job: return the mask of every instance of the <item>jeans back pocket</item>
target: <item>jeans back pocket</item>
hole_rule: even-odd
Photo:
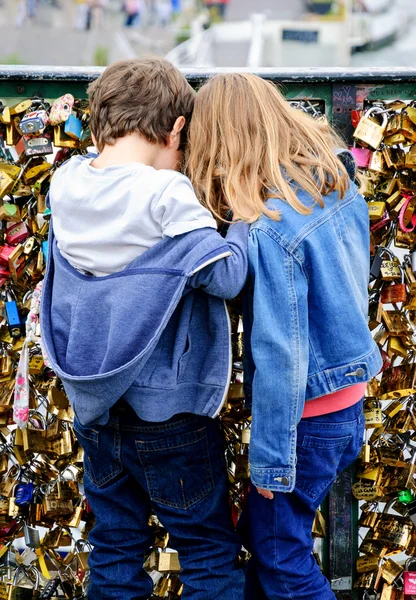
[[[84,468],[86,476],[98,487],[103,487],[111,482],[123,472],[123,467],[121,461],[121,443],[119,431],[109,427],[104,427],[90,428],[82,426],[76,417],[74,423],[74,431],[78,440],[84,451]]]
[[[340,437],[330,437],[305,434],[297,449],[296,487],[315,500],[332,485],[340,471],[343,454],[354,438],[351,434]]]
[[[208,495],[214,488],[214,480],[211,465],[206,427],[189,432],[170,436],[167,432],[165,437],[152,441],[146,441],[136,440],[136,446],[140,462],[144,470],[149,494],[152,501],[167,506],[183,509],[188,509]]]

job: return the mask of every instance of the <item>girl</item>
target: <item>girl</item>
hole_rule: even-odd
[[[188,173],[203,204],[221,221],[231,208],[235,220],[250,222],[249,259],[250,281],[245,298],[246,396],[252,403],[252,431],[250,455],[252,489],[249,505],[249,540],[253,554],[246,592],[247,600],[259,600],[262,596],[252,583],[258,578],[268,599],[334,600],[335,596],[313,558],[311,530],[315,513],[338,474],[357,458],[362,446],[363,428],[362,400],[367,382],[381,367],[380,355],[367,327],[367,289],[369,273],[369,229],[367,205],[354,184],[355,165],[349,150],[336,150],[344,145],[330,127],[289,106],[273,84],[251,74],[232,74],[215,76],[199,91],[189,132]]]

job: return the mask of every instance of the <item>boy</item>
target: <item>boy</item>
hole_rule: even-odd
[[[226,396],[230,370],[230,347],[228,316],[223,299],[235,296],[244,285],[247,269],[247,225],[232,224],[225,240],[216,231],[216,224],[210,213],[200,205],[187,178],[176,171],[181,159],[181,135],[193,109],[194,92],[177,69],[161,58],[126,60],[109,67],[99,79],[90,85],[91,129],[100,155],[93,157],[74,156],[54,175],[50,192],[52,217],[49,261],[42,299],[42,334],[47,354],[73,405],[76,416],[74,428],[85,453],[85,492],[98,520],[90,538],[94,548],[90,558],[91,576],[89,600],[136,600],[150,597],[153,583],[142,568],[143,556],[150,544],[147,522],[152,509],[169,531],[172,544],[180,553],[185,600],[236,600],[242,598],[243,575],[234,565],[240,546],[232,528],[227,500],[227,477],[221,436],[216,417]]]

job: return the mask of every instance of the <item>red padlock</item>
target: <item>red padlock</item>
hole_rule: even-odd
[[[405,271],[401,270],[402,274],[402,279],[400,283],[393,283],[382,288],[381,293],[380,300],[382,304],[394,304],[399,303],[406,302],[407,298],[407,290],[406,285],[404,282],[404,272]]]
[[[14,252],[15,248],[5,244],[4,246],[0,246],[0,265],[7,266],[8,266],[9,263],[8,263],[10,255]]]
[[[15,245],[19,244],[24,241],[29,237],[29,233],[28,229],[26,225],[23,221],[16,223],[10,223],[6,228],[6,241],[8,244]]]
[[[378,221],[374,223],[370,226],[370,231],[373,232],[378,230],[384,227],[390,223],[391,223],[391,218],[386,210],[382,218]]]
[[[364,112],[359,110],[352,110],[351,113],[351,121],[354,128],[356,128],[358,125],[360,121],[362,116],[363,116]]]
[[[380,373],[387,369],[391,367],[391,359],[385,350],[381,349],[380,354],[381,352],[382,362],[382,368],[380,369]]]
[[[416,558],[409,558],[405,564],[404,579],[404,588],[405,600],[413,600],[416,596]]]

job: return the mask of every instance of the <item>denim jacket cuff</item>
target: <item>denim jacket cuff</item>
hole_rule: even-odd
[[[257,487],[277,492],[286,492],[284,493],[292,492],[295,486],[296,476],[296,470],[288,468],[286,469],[260,468],[251,466],[250,471],[252,484]]]

